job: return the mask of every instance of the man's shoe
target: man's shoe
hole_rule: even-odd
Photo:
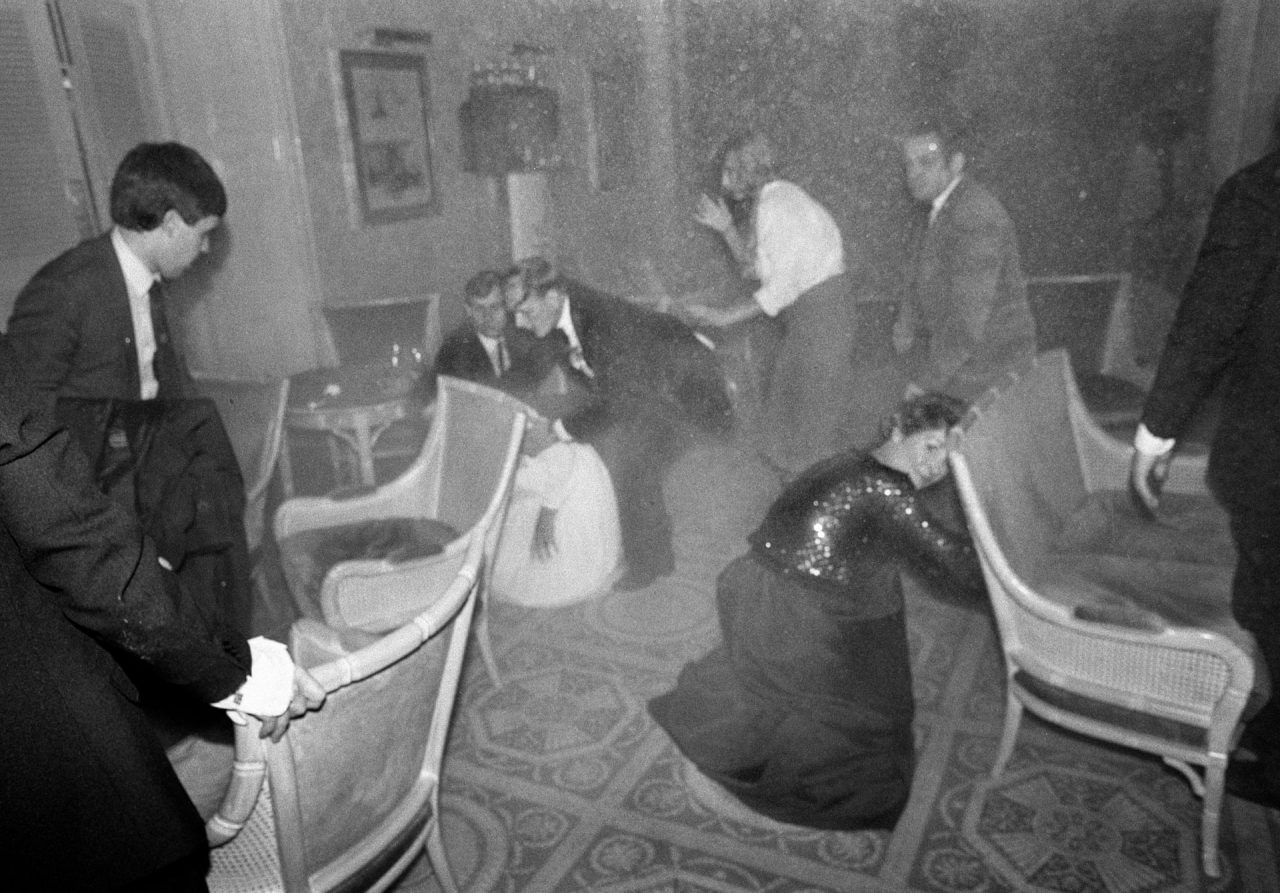
[[[1265,764],[1259,761],[1250,761],[1242,762],[1233,760],[1228,764],[1225,780],[1225,790],[1232,796],[1272,809],[1280,810],[1280,789],[1268,779],[1265,770]]]
[[[653,570],[639,571],[628,568],[625,573],[614,582],[612,589],[617,592],[632,592],[647,588],[655,582],[661,574]]]

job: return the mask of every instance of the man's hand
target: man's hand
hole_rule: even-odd
[[[536,520],[531,546],[531,553],[534,559],[541,562],[549,560],[558,550],[555,533],[556,510],[543,506],[540,510]]]
[[[526,429],[523,444],[524,452],[529,455],[537,455],[548,447],[560,442],[552,428],[552,420],[541,416],[530,416],[526,422]]]
[[[908,382],[904,390],[903,395],[904,400],[920,396],[924,394],[926,391],[914,382]]]
[[[293,694],[288,709],[283,714],[273,717],[258,717],[261,722],[260,738],[269,738],[274,742],[278,742],[286,732],[292,719],[300,717],[308,711],[319,708],[326,698],[326,692],[319,682],[302,668],[295,665]]]
[[[693,216],[695,221],[714,230],[719,233],[723,234],[733,226],[732,216],[727,206],[723,200],[718,198],[714,199],[704,193],[699,198],[697,208]]]
[[[1172,453],[1154,454],[1145,454],[1135,449],[1132,455],[1130,473],[1130,488],[1147,512],[1154,516],[1158,508],[1161,488],[1168,475]]]

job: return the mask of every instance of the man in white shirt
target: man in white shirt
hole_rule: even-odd
[[[190,395],[189,379],[171,338],[162,295],[162,283],[180,277],[209,247],[209,238],[227,212],[226,191],[214,170],[196,151],[179,143],[140,143],[120,162],[110,187],[112,230],[75,246],[40,269],[17,296],[7,330],[10,343],[34,386],[57,397],[100,397],[136,400]]]
[[[778,319],[786,329],[771,371],[762,376],[769,384],[755,437],[761,455],[785,476],[797,473],[816,461],[849,446],[847,431],[857,407],[850,404],[856,385],[854,371],[854,307],[840,230],[829,212],[798,185],[775,176],[772,147],[763,135],[748,132],[731,139],[725,147],[721,176],[722,197],[702,196],[694,220],[719,233],[746,279],[759,282],[751,300],[726,306],[686,304],[683,311],[697,322],[722,328],[762,315]],[[745,232],[736,225],[727,200],[751,206],[750,223]]]

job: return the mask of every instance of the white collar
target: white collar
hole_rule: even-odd
[[[132,296],[142,296],[148,293],[153,283],[160,279],[145,264],[123,238],[120,229],[117,225],[111,231],[110,238],[122,271],[128,293]]]
[[[571,347],[581,348],[580,340],[572,319],[570,307],[570,299],[566,294],[556,327],[565,333],[568,338]]]
[[[932,202],[930,213],[930,223],[934,220],[960,182],[963,175],[958,175],[950,181],[950,182],[938,196]]]

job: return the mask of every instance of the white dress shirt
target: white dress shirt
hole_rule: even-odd
[[[767,315],[775,316],[811,288],[845,271],[843,243],[839,229],[829,212],[796,184],[783,180],[774,180],[761,189],[757,202],[754,227],[756,243],[755,271],[761,285],[753,297]]]
[[[594,372],[585,359],[580,340],[573,322],[570,307],[570,300],[566,297],[563,303],[559,318],[555,328],[564,333],[568,340],[570,352],[569,357],[570,364],[577,370],[589,378],[594,378]],[[575,439],[567,430],[559,419],[555,419],[550,429],[558,439],[564,442],[571,442]]]
[[[502,338],[496,338],[477,332],[477,336],[480,342],[485,349],[495,373],[500,378],[510,369],[510,361]]]
[[[960,175],[951,180],[941,193],[932,201],[929,217],[929,223],[932,224],[940,211],[956,188],[962,178]]]
[[[586,361],[580,340],[574,326],[570,309],[570,302],[567,297],[563,302],[560,316],[555,327],[565,334],[568,339],[570,350],[569,359],[572,366],[577,370],[590,378],[594,378],[594,372]]]
[[[154,371],[154,359],[157,346],[150,305],[150,289],[158,279],[127,245],[116,226],[111,233],[111,242],[124,276],[129,303],[138,368],[141,400],[154,399],[158,394],[159,384]]]

